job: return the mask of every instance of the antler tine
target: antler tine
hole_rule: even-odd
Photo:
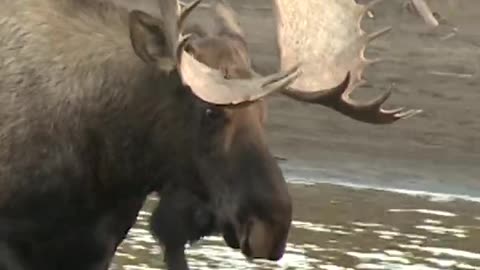
[[[181,34],[186,20],[191,13],[203,0],[197,0],[193,2],[187,6],[179,13],[180,5],[177,0],[160,0],[159,5],[161,13],[164,23],[165,32],[167,36],[166,41],[167,39],[168,46],[171,53],[171,57],[177,60],[178,54],[179,41],[181,40]]]
[[[186,20],[191,13],[203,0],[197,0],[189,4],[182,10],[177,22],[178,28],[180,32],[183,32],[183,30],[185,23]]]
[[[384,61],[384,58],[367,59],[364,55],[367,45],[376,39],[389,33],[392,29],[392,27],[388,26],[381,29],[371,33],[364,33],[360,40],[359,44],[363,47],[360,49],[360,60],[355,68],[352,69],[355,71],[355,76],[352,81],[352,86],[348,89],[346,91],[348,94],[352,92],[357,88],[366,82],[363,78],[363,73],[366,67],[370,65],[378,63]],[[378,0],[379,2],[384,0]]]
[[[367,35],[366,37],[368,41],[369,42],[370,42],[388,33],[392,30],[392,27],[390,26],[388,26],[381,29]]]
[[[192,36],[192,34],[185,34],[187,35],[183,35],[179,41],[178,46],[176,50],[176,58],[178,62],[177,64],[180,66],[179,64],[182,62],[182,57],[186,46],[190,40],[190,39]]]
[[[362,103],[351,99],[346,94],[350,81],[350,73],[348,73],[344,81],[337,86],[330,89],[312,92],[307,92],[291,89],[283,91],[282,93],[287,96],[298,101],[322,105],[330,108],[358,121],[374,124],[389,124],[401,119],[406,119],[422,112],[422,110],[407,110],[405,111],[403,107],[390,110],[386,110],[381,107],[387,99],[391,96],[392,92],[390,89],[373,99],[367,102]]]
[[[300,91],[293,89],[286,89],[281,93],[289,97],[299,101],[313,103],[321,104],[330,107],[334,108],[334,102],[338,101],[348,88],[350,81],[351,74],[348,72],[344,80],[339,85],[329,89],[312,92],[308,92]]]
[[[268,76],[243,79],[225,79],[224,74],[220,71],[201,62],[184,50],[189,41],[190,35],[182,36],[178,34],[175,54],[177,65],[177,69],[184,83],[189,86],[192,91],[196,96],[205,101],[213,104],[226,105],[236,104],[259,99],[271,93],[285,88],[292,84],[301,74],[299,64],[285,71],[279,72]],[[227,6],[225,2],[218,0],[215,7],[221,21],[216,21],[227,30],[232,31],[238,34],[242,34],[242,30],[236,20],[233,10]],[[177,31],[181,30],[187,17],[202,0],[197,0],[184,9],[179,15],[175,25]],[[161,0],[165,2],[169,0]],[[172,8],[170,5],[170,13]]]
[[[298,65],[286,71],[273,74],[268,76],[249,79],[225,79],[223,73],[218,70],[211,68],[204,64],[196,60],[181,47],[179,60],[180,64],[180,73],[185,84],[189,85],[196,96],[207,102],[220,105],[225,105],[238,104],[244,102],[256,100],[268,95],[274,92],[287,87],[295,81],[300,76],[301,72]],[[187,44],[186,39],[181,44]]]
[[[158,0],[160,10],[164,24],[164,29],[166,37],[166,41],[172,58],[174,59],[176,58],[176,54],[178,43],[179,36],[178,25],[178,14],[179,6],[177,0]]]
[[[214,6],[215,16],[215,27],[219,29],[216,31],[220,33],[223,32],[227,32],[231,34],[235,34],[244,39],[245,37],[244,33],[238,22],[236,13],[228,3],[224,0],[216,0]]]
[[[428,5],[425,1],[426,0],[409,0],[409,3],[411,3],[417,12],[420,17],[422,17],[422,18],[427,25],[433,28],[439,26],[439,24],[438,20],[434,17],[433,13]]]
[[[350,98],[350,94],[358,87],[366,82],[362,77],[364,69],[369,65],[383,60],[381,58],[373,60],[367,59],[364,54],[367,47],[372,41],[388,33],[393,28],[387,27],[372,33],[366,33],[361,27],[361,22],[366,13],[375,5],[383,0],[374,0],[366,5],[357,4],[352,0],[275,0],[277,16],[279,20],[278,34],[281,56],[281,67],[285,68],[297,62],[304,63],[302,76],[281,93],[287,96],[300,101],[322,105],[328,107],[356,120],[373,124],[388,124],[415,115],[422,110],[405,110],[401,108],[390,110],[386,110],[381,107],[391,95],[391,89],[371,100],[366,102],[355,101]]]

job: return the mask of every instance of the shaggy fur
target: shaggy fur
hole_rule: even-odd
[[[0,84],[0,216],[2,223],[0,237],[14,242],[22,261],[31,261],[36,269],[43,269],[41,264],[53,263],[60,269],[90,269],[88,264],[104,254],[113,254],[115,245],[133,223],[147,192],[161,187],[152,179],[166,179],[174,177],[178,167],[184,167],[181,162],[190,160],[188,143],[177,133],[181,130],[188,131],[191,124],[184,119],[190,119],[193,98],[188,91],[179,91],[179,77],[165,77],[143,63],[133,52],[128,32],[128,17],[126,13],[106,4],[98,5],[93,1],[70,1],[66,0],[46,1],[26,0],[2,1],[0,12],[0,56],[2,60]],[[98,252],[84,242],[101,234],[112,239],[108,245],[98,240]],[[71,254],[81,251],[84,263],[71,265]],[[114,221],[116,233],[102,228]],[[76,250],[62,251],[69,243],[76,243]],[[54,233],[61,242],[49,242]],[[166,162],[175,156],[178,163]],[[170,137],[180,141],[175,144],[170,143]],[[49,254],[55,254],[55,258],[49,258]],[[35,243],[31,233],[38,239]]]
[[[127,11],[97,0],[0,0],[0,200],[0,266],[9,270],[48,270],[63,269],[74,270],[106,270],[115,251],[133,224],[146,196],[153,191],[161,192],[164,184],[172,181],[207,202],[222,222],[235,222],[247,237],[244,253],[255,251],[264,257],[275,258],[282,254],[291,221],[291,204],[285,182],[277,165],[267,148],[263,132],[263,106],[257,102],[222,108],[201,102],[183,85],[178,74],[162,72],[154,62],[145,63],[133,49]],[[253,224],[259,224],[257,229],[250,233]],[[270,228],[271,234],[265,236],[266,228]],[[158,36],[153,42],[163,42]]]

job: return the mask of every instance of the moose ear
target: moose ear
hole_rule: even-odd
[[[138,10],[130,11],[129,18],[129,26],[131,43],[135,52],[144,62],[149,63],[161,62],[170,58],[172,54],[169,51],[168,44],[163,21],[152,16],[144,12]]]

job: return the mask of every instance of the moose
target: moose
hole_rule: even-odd
[[[212,226],[214,215],[209,213],[204,201],[196,197],[194,193],[189,193],[184,190],[177,190],[169,189],[162,192],[160,203],[153,213],[151,220],[151,229],[159,242],[163,244],[164,258],[169,270],[189,270],[185,254],[185,244],[195,242],[202,238],[215,232]],[[234,11],[224,0],[220,0],[208,9],[212,11],[209,18],[213,18],[213,28],[203,28],[197,24],[189,25],[184,32],[192,36],[185,48],[190,53],[197,59],[213,68],[223,70],[223,74],[232,78],[250,78],[255,72],[252,67],[249,55],[247,42],[242,28],[239,23]],[[230,246],[238,246],[238,243],[230,242]],[[225,238],[227,244],[229,239]]]
[[[161,230],[163,216],[189,220],[193,212],[193,225],[178,239],[185,241],[218,231],[230,247],[240,250],[247,258],[277,260],[283,256],[292,219],[292,202],[282,173],[270,151],[265,136],[265,99],[276,92],[299,101],[326,106],[356,120],[376,124],[389,124],[415,115],[420,110],[386,109],[381,107],[391,93],[387,92],[372,101],[363,103],[352,100],[347,96],[362,82],[362,71],[370,62],[361,54],[368,43],[388,30],[368,35],[359,30],[358,22],[369,6],[361,6],[349,0],[301,1],[322,8],[347,21],[337,22],[305,16],[308,24],[297,24],[296,19],[303,12],[298,0],[277,0],[282,66],[279,72],[264,76],[255,73],[251,67],[243,36],[230,26],[213,36],[185,35],[185,21],[201,1],[195,1],[181,10],[176,0],[157,0],[161,16],[154,16],[143,10],[125,8],[107,1],[87,0],[0,0],[0,60],[0,266],[7,270],[79,269],[106,270],[117,248],[133,225],[146,197],[154,191],[164,196],[154,216],[159,222],[152,224],[152,231],[160,241],[168,242]],[[315,31],[323,35],[312,38],[313,42],[301,42]],[[199,199],[198,208],[185,207]],[[186,201],[184,206],[174,198]]]

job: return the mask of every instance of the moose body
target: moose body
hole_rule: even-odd
[[[10,260],[14,257],[24,269],[106,269],[115,249],[133,224],[147,194],[153,190],[161,188],[162,179],[172,178],[176,168],[188,171],[186,149],[177,146],[189,145],[182,138],[182,132],[189,133],[188,123],[184,119],[191,119],[193,100],[187,91],[174,91],[181,87],[180,80],[163,78],[132,52],[128,32],[128,14],[75,1],[2,1],[0,56],[2,60],[0,83],[0,186],[0,215],[2,228],[0,241],[8,247]],[[163,130],[161,135],[152,130]],[[8,259],[2,255],[0,262]],[[156,133],[153,143],[152,133]]]

